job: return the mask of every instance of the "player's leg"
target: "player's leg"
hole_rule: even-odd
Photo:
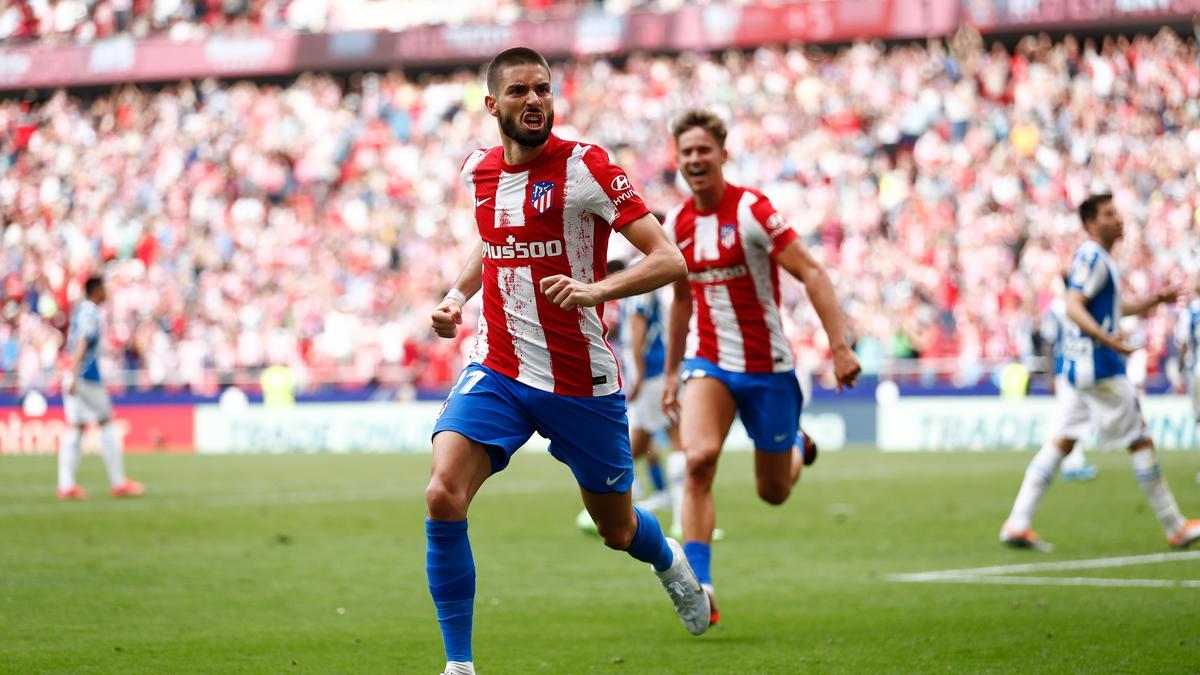
[[[1088,391],[1087,401],[1098,421],[1101,442],[1128,447],[1135,478],[1163,528],[1169,543],[1174,547],[1183,548],[1200,538],[1200,521],[1188,521],[1182,514],[1162,472],[1153,443],[1141,412],[1134,385],[1123,376],[1104,379]]]
[[[71,414],[71,406],[67,406],[69,425],[64,431],[60,441],[58,464],[58,487],[57,492],[59,500],[83,500],[87,498],[86,492],[76,484],[76,479],[81,457],[81,442],[85,429],[84,425],[71,422],[75,415]]]
[[[672,600],[676,613],[690,633],[701,634],[709,626],[709,603],[680,546],[667,540],[652,513],[632,504],[631,491],[633,465],[624,398],[619,394],[597,397],[571,397],[531,389],[529,393],[529,410],[539,432],[550,440],[549,453],[569,466],[579,485],[585,508],[593,519],[605,544],[610,548],[627,552],[631,557],[650,564]]]
[[[434,602],[446,653],[446,673],[473,673],[471,637],[475,588],[475,568],[468,536],[467,515],[471,501],[485,480],[492,474],[503,469],[515,451],[528,440],[533,431],[532,423],[522,408],[512,380],[475,363],[464,369],[434,427],[431,475],[426,491],[427,518],[425,522],[427,539],[426,568],[429,590]]]
[[[1077,389],[1066,382],[1065,378],[1060,378],[1056,391],[1056,411],[1050,437],[1030,461],[1009,515],[1001,529],[999,537],[1001,542],[1012,546],[1034,548],[1045,550],[1050,548],[1032,531],[1032,520],[1043,496],[1056,475],[1063,460],[1075,447],[1077,439],[1087,434],[1090,428],[1090,413],[1087,405]]]
[[[755,468],[757,492],[761,499],[771,505],[780,505],[786,501],[804,466],[803,440],[799,435],[799,419],[802,407],[801,389],[794,373],[739,374],[733,388],[733,394],[743,423],[755,446]]]
[[[1060,467],[1060,476],[1063,481],[1087,481],[1095,479],[1098,474],[1098,470],[1096,466],[1087,462],[1085,448],[1080,444],[1076,443],[1073,449],[1065,457]]]

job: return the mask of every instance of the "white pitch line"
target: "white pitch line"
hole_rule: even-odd
[[[1185,560],[1200,559],[1200,551],[1177,552],[1080,560],[1074,560],[984,567],[935,571],[911,574],[892,575],[899,577],[914,577],[905,580],[920,580],[915,577],[922,577],[934,579],[951,576],[974,575],[994,575],[1019,574],[1029,572],[1056,571],[1087,569],[1098,569]]]
[[[1114,568],[1166,562],[1200,559],[1200,551],[1166,553],[1081,560],[1022,564],[889,575],[888,581],[916,583],[949,583],[1015,585],[1081,586],[1106,587],[1177,587],[1200,588],[1200,580],[1124,579],[1085,577],[1044,577],[1010,576],[1028,572]]]

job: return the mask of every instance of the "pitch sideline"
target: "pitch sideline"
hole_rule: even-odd
[[[1200,588],[1200,580],[1130,579],[1095,577],[1054,577],[1010,576],[1029,572],[1095,569],[1111,568],[1200,559],[1200,551],[1191,551],[1067,561],[1060,561],[932,571],[915,573],[893,574],[886,577],[887,581],[907,583],[961,583],[965,584],[1126,587]]]

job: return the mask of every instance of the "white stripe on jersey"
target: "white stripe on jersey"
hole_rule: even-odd
[[[752,193],[748,191],[743,194],[738,207],[739,232],[747,265],[754,283],[756,294],[764,313],[764,319],[770,335],[771,357],[774,372],[794,370],[793,357],[784,332],[778,306],[775,300],[775,289],[772,280],[773,262],[770,257],[771,245],[769,235],[751,211],[751,207],[759,199]],[[747,245],[761,241],[761,246]]]
[[[488,324],[484,313],[481,308],[479,315],[477,331],[475,343],[469,356],[468,360],[472,362],[482,364],[487,358],[489,349],[488,338]]]
[[[693,257],[695,262],[701,262],[709,260],[718,260],[720,256],[718,237],[718,220],[716,214],[697,216],[695,220]]]
[[[511,174],[501,170],[496,192],[495,215],[494,227],[498,228],[511,227],[525,227],[524,207],[529,177],[528,172],[523,172]]]
[[[590,146],[577,145],[567,162],[564,208],[563,212],[565,251],[573,278],[586,283],[594,283],[595,241],[595,222],[590,213],[584,210],[584,206],[598,203],[597,195],[607,197],[582,158]],[[611,393],[615,384],[619,381],[617,361],[604,339],[602,323],[595,308],[579,308],[580,329],[589,344],[588,350],[593,381],[602,383],[593,385],[593,394],[599,396]],[[615,207],[611,216],[615,219]]]
[[[469,189],[471,193],[472,200],[476,199],[474,176],[475,171],[480,162],[489,154],[487,150],[480,149],[472,153],[464,163],[460,176]]]
[[[519,372],[517,380],[543,390],[553,391],[555,383],[552,372],[550,354],[538,314],[536,300],[536,292],[532,277],[532,268],[527,266],[498,269],[498,281],[509,333],[513,338],[513,344]]]
[[[716,332],[718,351],[718,367],[736,372],[745,372],[745,350],[742,332],[731,299],[728,287],[722,284],[705,285],[705,298]]]

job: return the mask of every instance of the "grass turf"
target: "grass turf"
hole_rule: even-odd
[[[1002,453],[889,455],[871,452],[826,453],[784,508],[767,507],[754,497],[750,455],[723,457],[717,495],[720,524],[730,535],[714,549],[714,573],[724,625],[699,639],[686,635],[648,568],[574,530],[579,498],[568,471],[545,455],[519,455],[508,470],[485,485],[472,510],[471,534],[478,572],[474,657],[482,673],[569,672],[613,673],[1147,671],[1188,671],[1200,661],[1200,635],[1196,631],[1197,588],[1096,588],[894,583],[884,577],[893,573],[1164,552],[1168,548],[1120,453],[1092,455],[1103,471],[1094,483],[1054,485],[1043,504],[1037,529],[1058,548],[1051,554],[1007,550],[995,542],[1029,454]],[[80,481],[93,492],[88,503],[58,504],[53,497],[54,458],[0,457],[0,672],[238,672],[437,673],[444,661],[423,574],[423,489],[429,460],[426,455],[132,456],[129,472],[150,487],[143,500],[115,502],[106,495],[100,460],[86,457]],[[1200,514],[1200,454],[1164,453],[1164,468],[1186,513]],[[1200,579],[1200,560],[1040,575]]]

